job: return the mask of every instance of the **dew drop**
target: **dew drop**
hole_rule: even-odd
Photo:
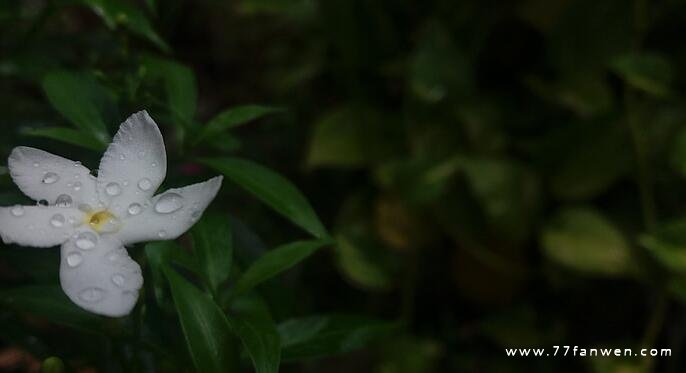
[[[37,168],[38,167],[41,165],[37,162],[34,162],[33,165],[33,167]]]
[[[120,229],[122,224],[120,220],[116,217],[112,216],[99,228],[99,232],[106,233],[112,233],[116,232]]]
[[[58,207],[71,207],[73,202],[72,198],[68,195],[64,194],[62,194],[57,197],[55,204]]]
[[[95,303],[99,302],[104,299],[105,295],[105,291],[103,289],[92,287],[94,288],[87,288],[80,292],[78,296],[82,301],[90,303]]]
[[[77,266],[83,262],[83,258],[81,254],[75,252],[68,255],[66,260],[69,267],[75,267]]]
[[[82,187],[82,184],[79,182],[75,182],[73,188],[76,191],[80,191]]]
[[[158,233],[158,237],[160,238],[164,238],[166,237],[168,233],[164,230],[160,230]]]
[[[89,213],[94,209],[88,204],[79,204],[78,209],[83,212],[88,213]]]
[[[126,155],[124,154],[120,154],[119,159],[122,160],[126,160]]]
[[[151,165],[154,169],[155,168],[158,166],[156,162],[152,162],[154,163],[151,163]]]
[[[16,217],[20,217],[24,215],[25,211],[23,206],[17,205],[13,207],[12,207],[10,211],[12,215]]]
[[[50,204],[49,203],[47,200],[43,199],[39,200],[37,204],[38,204],[39,207],[46,207]]]
[[[136,203],[132,203],[128,208],[128,213],[132,216],[139,215],[142,211],[142,207],[140,204]]]
[[[88,250],[92,249],[96,246],[97,240],[96,235],[90,232],[82,232],[77,238],[75,243],[77,247],[83,250]]]
[[[64,226],[64,225],[66,221],[65,217],[61,214],[56,214],[54,215],[53,215],[50,221],[50,224],[54,227],[58,228]]]
[[[141,190],[146,191],[150,190],[152,187],[152,183],[149,179],[145,178],[143,178],[138,182],[138,186]]]
[[[117,250],[114,250],[107,254],[107,259],[112,262],[113,262],[117,261],[120,255],[119,254]]]
[[[77,161],[73,163],[73,166],[75,167],[79,167],[83,164],[79,161]]]
[[[125,282],[125,278],[123,275],[119,274],[114,274],[111,278],[112,282],[116,285],[120,287],[122,287],[123,286]]]
[[[107,184],[105,188],[106,193],[110,196],[116,196],[120,194],[121,192],[121,188],[119,184],[115,182],[110,182],[112,183]]]
[[[159,198],[155,205],[155,211],[162,214],[168,214],[177,211],[183,207],[183,198],[181,195],[174,193],[167,193]]]
[[[42,183],[45,184],[52,184],[56,183],[59,179],[59,177],[56,173],[52,172],[48,172],[43,176]]]

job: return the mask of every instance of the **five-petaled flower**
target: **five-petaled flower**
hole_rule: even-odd
[[[101,160],[97,178],[82,164],[34,148],[16,147],[9,157],[8,165],[12,179],[25,194],[39,203],[34,206],[18,206],[0,208],[0,235],[5,243],[14,243],[25,246],[44,247],[61,246],[60,283],[67,296],[80,307],[95,313],[114,317],[127,315],[136,303],[143,280],[139,265],[129,257],[125,247],[139,242],[174,239],[186,232],[201,216],[220,188],[223,177],[216,177],[205,182],[153,195],[166,176],[166,152],[162,136],[156,124],[146,111],[142,111],[131,116],[124,122]]]

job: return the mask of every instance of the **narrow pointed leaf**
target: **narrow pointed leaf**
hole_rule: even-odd
[[[240,298],[234,304],[234,312],[227,317],[233,331],[241,340],[247,353],[251,359],[256,373],[274,373],[278,372],[281,358],[281,348],[279,336],[276,326],[263,303],[258,298]]]
[[[216,116],[205,125],[200,133],[196,138],[195,142],[197,143],[214,135],[235,127],[239,126],[260,118],[266,115],[274,113],[282,110],[282,108],[256,105],[248,105],[242,106],[234,107],[224,111]]]
[[[69,128],[55,127],[49,128],[24,129],[21,133],[26,136],[41,137],[56,140],[73,145],[100,152],[104,150],[106,146],[94,137],[89,135],[88,133]]]
[[[271,170],[253,162],[237,158],[213,158],[201,160],[203,163],[217,170],[284,216],[316,237],[323,238],[328,236],[326,230],[309,203],[299,190],[288,180]]]
[[[169,267],[165,267],[164,272],[170,284],[172,294],[178,313],[182,328],[191,356],[196,368],[200,372],[227,372],[231,370],[231,360],[233,356],[231,349],[232,341],[231,330],[226,318],[218,305],[214,303],[210,297],[191,284],[174,270]]]
[[[234,289],[237,294],[248,292],[256,286],[265,281],[294,266],[301,261],[308,257],[323,246],[331,243],[331,240],[315,240],[311,241],[300,241],[280,246],[268,252],[255,261],[243,274],[238,281]]]
[[[200,268],[206,280],[215,293],[220,285],[228,279],[232,265],[233,251],[233,239],[228,217],[218,216],[207,216],[200,221],[193,229],[192,233],[195,252],[198,258]]]

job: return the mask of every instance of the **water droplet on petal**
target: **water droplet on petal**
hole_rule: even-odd
[[[126,159],[126,155],[124,154],[120,154],[119,158],[120,160],[124,160]]]
[[[83,259],[82,255],[76,252],[68,254],[67,259],[66,259],[68,266],[73,267],[75,267],[82,263]]]
[[[42,183],[45,184],[53,184],[59,180],[59,176],[55,173],[53,172],[48,172],[43,176]]]
[[[92,249],[96,246],[97,240],[97,236],[90,232],[82,232],[77,238],[75,243],[77,247],[83,250],[88,250]]]
[[[94,288],[87,288],[80,292],[78,296],[82,301],[92,303],[96,303],[104,299],[105,295],[105,291],[103,289],[92,287]]]
[[[168,214],[177,211],[183,207],[183,198],[181,195],[174,193],[167,193],[159,198],[155,205],[155,211],[162,214]]]
[[[157,167],[157,163],[156,162],[152,162],[154,163],[151,163],[151,165],[153,168]]]
[[[142,211],[142,207],[140,204],[136,203],[132,203],[128,208],[128,213],[132,216],[139,215]]]
[[[79,182],[75,182],[73,188],[76,192],[77,191],[81,190],[82,186],[83,185]]]
[[[77,167],[81,166],[82,163],[79,161],[77,161],[73,163],[74,168],[75,167]]]
[[[116,217],[112,216],[99,228],[99,232],[104,233],[112,233],[116,232],[120,229],[122,224],[120,220]]]
[[[105,188],[106,193],[110,196],[116,196],[120,194],[121,192],[121,188],[119,184],[115,182],[114,182],[107,184]]]
[[[116,250],[114,250],[107,254],[107,259],[112,262],[113,262],[117,261],[120,256],[119,252]]]
[[[78,209],[83,212],[88,213],[92,211],[94,209],[88,204],[79,204]]]
[[[114,284],[120,287],[122,287],[123,286],[125,282],[125,278],[123,275],[119,274],[114,274],[111,279]]]
[[[47,200],[43,199],[42,199],[37,202],[37,203],[39,207],[46,207],[50,204],[49,203]]]
[[[33,165],[33,167],[37,167],[36,168],[40,166],[41,165],[37,162],[34,162]]]
[[[62,194],[57,197],[55,204],[58,207],[71,207],[73,202],[72,198],[68,195],[64,194]]]
[[[10,211],[12,215],[16,217],[20,217],[24,215],[25,211],[23,206],[17,205],[13,207],[12,207]]]
[[[64,226],[64,225],[66,221],[65,217],[61,214],[56,214],[51,218],[50,223],[52,226],[58,228]]]
[[[138,186],[141,190],[146,191],[150,190],[152,187],[152,183],[149,179],[145,178],[143,178],[138,182]]]
[[[160,230],[158,233],[158,237],[163,238],[165,238],[167,236],[167,232],[164,230]]]

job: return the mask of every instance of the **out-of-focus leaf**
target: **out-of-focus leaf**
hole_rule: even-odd
[[[154,29],[152,25],[143,12],[138,8],[120,0],[79,0],[91,7],[95,13],[102,17],[105,22],[110,29],[114,29],[119,25],[144,38],[151,42],[163,51],[168,52],[170,48]]]
[[[239,138],[230,133],[220,133],[207,140],[208,146],[215,150],[225,153],[232,153],[237,151],[241,149],[241,142]]]
[[[395,338],[384,343],[382,347],[383,351],[383,360],[379,365],[378,373],[416,373],[433,372],[437,370],[438,361],[444,353],[439,342],[434,340],[424,339],[420,339],[406,335],[405,337]]]
[[[273,171],[253,162],[236,158],[212,158],[200,160],[201,162],[217,170],[293,222],[318,238],[323,238],[328,236],[327,232],[309,203],[299,190],[289,181]]]
[[[228,279],[232,265],[233,253],[233,240],[231,227],[228,220],[228,216],[210,215],[204,217],[199,223],[194,226],[192,233],[195,252],[198,258],[200,268],[202,274],[212,290],[215,293],[221,284]]]
[[[639,239],[640,244],[644,247],[663,265],[670,270],[682,273],[686,273],[686,218],[679,219],[664,223],[658,226],[653,232],[641,235]]]
[[[339,265],[344,274],[357,284],[367,289],[374,290],[386,290],[390,288],[392,284],[392,280],[389,274],[385,268],[374,260],[374,256],[369,255],[364,249],[370,247],[365,240],[356,240],[349,236],[345,235],[336,235],[337,247],[337,257]]]
[[[102,332],[104,328],[104,319],[92,313],[86,311],[80,308],[70,301],[59,286],[25,286],[2,291],[0,293],[0,302],[6,306],[16,310],[44,318],[52,322],[91,332]]]
[[[271,373],[278,372],[281,359],[281,345],[279,336],[275,324],[262,301],[257,298],[241,298],[237,299],[233,306],[233,312],[227,318],[232,328],[232,330],[241,340],[247,353],[251,359],[256,373]]]
[[[316,15],[317,7],[316,2],[312,0],[242,0],[237,4],[239,9],[246,14],[259,14],[263,13],[268,14],[274,14],[286,16],[302,22]]]
[[[114,102],[110,93],[104,88],[89,74],[64,71],[58,71],[47,74],[44,78],[42,85],[48,99],[54,108],[73,124],[85,132],[93,136],[103,145],[107,145],[110,139],[103,115],[108,109],[106,106],[114,106]]]
[[[473,84],[472,79],[474,73],[466,56],[457,49],[450,37],[450,32],[437,25],[431,25],[424,33],[419,42],[417,49],[412,56],[410,76],[410,86],[414,94],[421,99],[430,102],[439,102],[449,93],[456,94],[464,94],[470,91]]]
[[[327,356],[349,352],[364,347],[377,338],[385,337],[397,329],[398,325],[396,322],[372,319],[366,317],[343,315],[321,315],[289,320],[282,323],[277,327],[281,337],[284,360],[296,360]]]
[[[234,290],[237,294],[248,292],[256,286],[265,281],[294,266],[301,261],[307,258],[324,245],[331,244],[333,240],[314,240],[310,241],[300,241],[280,246],[266,253],[254,262],[243,274],[236,283]]]
[[[671,92],[670,85],[674,76],[673,68],[669,61],[663,57],[652,54],[628,54],[616,58],[611,64],[612,70],[633,87],[653,95],[660,97],[669,96]]]
[[[21,131],[22,135],[49,138],[73,145],[100,152],[104,150],[106,147],[102,142],[87,133],[76,130],[75,129],[58,127],[54,127],[50,128],[46,128],[26,129]]]
[[[630,170],[633,157],[630,144],[626,136],[626,132],[610,124],[593,122],[598,125],[579,126],[578,132],[573,133],[570,137],[559,139],[565,143],[559,144],[564,152],[558,164],[556,164],[550,181],[552,190],[555,195],[563,199],[580,200],[591,198],[605,191]]]
[[[64,363],[59,357],[51,356],[53,357],[49,357],[42,362],[40,372],[43,373],[62,373],[66,371]]]
[[[219,114],[207,123],[202,129],[195,139],[195,143],[198,143],[221,132],[231,129],[270,114],[284,110],[282,108],[256,105],[247,105],[228,109]]]
[[[231,372],[233,355],[231,351],[232,341],[231,329],[224,314],[218,305],[214,303],[210,297],[191,284],[170,267],[164,267],[164,272],[169,282],[172,294],[178,313],[182,328],[191,356],[196,367],[199,372]]]
[[[683,130],[679,131],[674,140],[671,149],[670,160],[672,165],[679,173],[682,177],[686,177],[686,129],[681,129]]]
[[[625,275],[632,270],[632,259],[628,242],[619,230],[599,212],[593,209],[584,207],[568,208],[558,212],[551,220],[541,233],[540,240],[544,254],[550,259],[563,266],[580,271],[598,275],[617,276]]]
[[[571,74],[556,82],[548,82],[538,78],[530,78],[525,81],[533,92],[540,96],[543,99],[551,101],[560,106],[568,109],[580,116],[585,117],[601,113],[609,109],[612,103],[612,93],[608,84],[603,78],[604,71],[593,73]]]
[[[401,129],[397,122],[385,114],[370,108],[365,108],[358,105],[348,105],[326,114],[316,122],[308,152],[307,163],[310,167],[358,167],[377,162],[397,153],[402,148]]]
[[[197,263],[191,255],[174,241],[161,241],[147,244],[144,249],[152,275],[154,291],[158,304],[162,305],[164,297],[164,290],[167,282],[164,275],[163,270],[166,266],[178,265],[197,273]]]
[[[195,115],[197,104],[197,85],[194,73],[191,69],[181,64],[174,61],[156,57],[148,56],[142,60],[148,75],[155,79],[159,79],[163,82],[166,95],[167,104],[167,108],[173,115],[174,122],[184,127],[190,127],[194,125],[193,119]]]

